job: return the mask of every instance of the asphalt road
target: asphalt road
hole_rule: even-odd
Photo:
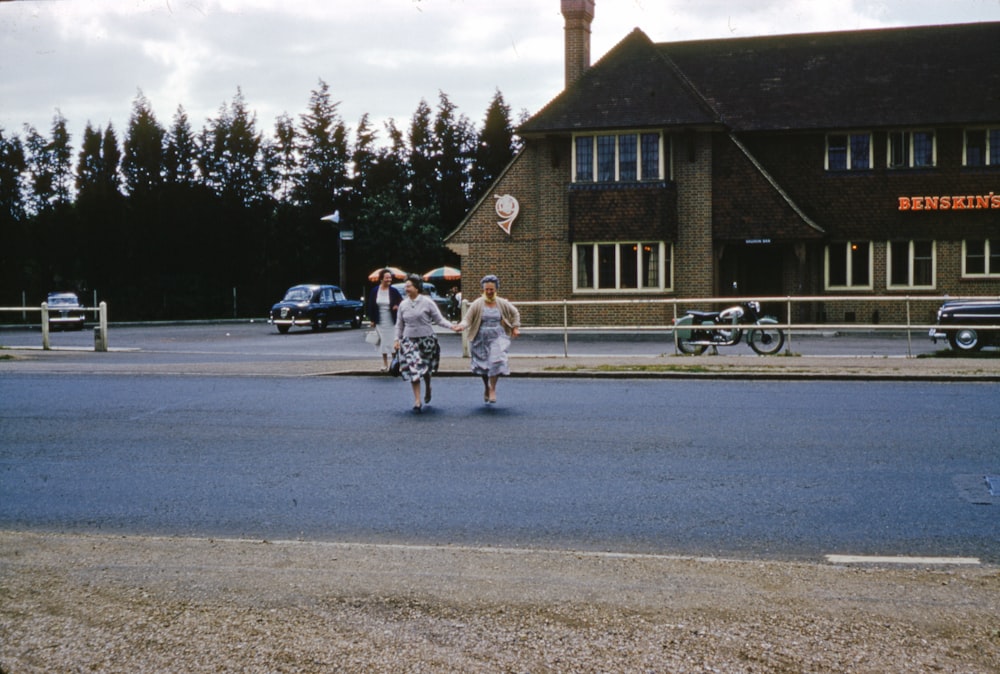
[[[989,493],[985,476],[1000,473],[996,434],[997,386],[973,383],[644,381],[577,379],[512,379],[501,384],[499,405],[483,406],[479,381],[464,377],[439,380],[431,407],[421,415],[410,413],[407,387],[388,377],[270,377],[23,374],[10,370],[0,377],[0,529],[132,533],[560,548],[784,559],[816,559],[828,554],[970,556],[1000,564],[1000,500]],[[331,336],[307,335],[266,338],[284,350]],[[205,357],[220,357],[206,344]]]

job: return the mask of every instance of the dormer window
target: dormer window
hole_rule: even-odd
[[[933,131],[893,131],[888,134],[887,152],[888,150],[887,165],[889,169],[910,168],[928,168],[936,165],[936,150],[935,135]]]
[[[635,182],[661,180],[664,173],[664,145],[662,133],[657,132],[626,132],[620,133],[578,135],[573,138],[573,181],[579,183],[594,182],[598,183]]]
[[[970,167],[994,166],[1000,165],[1000,128],[992,128],[990,129],[967,129],[965,133],[964,158],[963,165]]]
[[[849,133],[827,134],[826,170],[831,171],[860,170],[867,170],[872,168],[871,134],[867,132],[860,133]]]

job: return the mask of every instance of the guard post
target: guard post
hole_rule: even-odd
[[[107,309],[106,302],[102,301],[99,305],[98,325],[94,327],[94,352],[108,352],[108,332]]]

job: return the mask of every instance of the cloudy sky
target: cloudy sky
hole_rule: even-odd
[[[270,134],[276,117],[285,112],[297,120],[307,107],[310,94],[325,80],[345,122],[352,130],[364,112],[378,125],[391,117],[405,130],[421,98],[436,108],[439,90],[445,92],[458,109],[478,126],[495,91],[500,90],[516,117],[522,109],[534,113],[561,90],[563,81],[563,21],[557,0],[0,0],[0,130],[21,136],[26,122],[47,136],[57,109],[67,120],[77,148],[86,123],[103,128],[111,122],[122,137],[138,91],[147,96],[162,126],[169,127],[180,104],[196,132],[241,90],[262,131]],[[594,62],[637,26],[656,42],[710,38],[1000,20],[1000,0],[597,0],[592,40]]]

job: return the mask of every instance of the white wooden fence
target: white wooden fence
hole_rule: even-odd
[[[108,314],[106,302],[101,301],[97,308],[84,308],[75,310],[97,314],[98,323],[94,328],[94,351],[108,352]],[[16,307],[0,307],[0,313],[17,312],[26,318],[28,312],[40,312],[42,340],[42,349],[51,351],[50,330],[50,310],[46,301],[38,307],[30,307],[26,306]],[[55,309],[53,311],[61,311]]]

